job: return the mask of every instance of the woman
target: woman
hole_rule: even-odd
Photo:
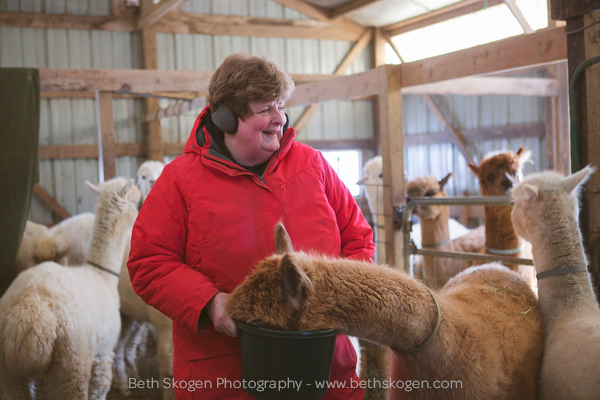
[[[177,398],[186,399],[250,399],[237,382],[242,382],[240,345],[235,324],[223,309],[228,295],[260,260],[274,253],[274,225],[282,220],[296,249],[333,256],[370,260],[374,252],[371,230],[348,190],[318,151],[294,141],[295,130],[287,127],[287,117],[283,110],[284,103],[292,94],[295,83],[268,58],[233,54],[217,69],[209,84],[209,106],[198,116],[185,148],[185,153],[166,166],[144,203],[133,230],[130,256],[128,266],[134,289],[145,301],[173,319],[174,371]],[[345,382],[346,388],[331,388],[324,399],[363,399],[355,372],[356,354],[347,337],[340,334],[337,339],[331,376],[332,381]]]

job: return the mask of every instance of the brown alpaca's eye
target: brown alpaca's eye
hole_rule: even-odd
[[[427,197],[431,197],[434,196],[437,192],[434,190],[430,190],[425,193],[426,198]]]
[[[487,175],[487,179],[489,182],[493,182],[495,178],[494,174],[490,173]]]

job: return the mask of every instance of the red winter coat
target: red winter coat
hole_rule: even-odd
[[[230,293],[259,261],[274,253],[274,226],[279,220],[284,223],[295,249],[321,253],[331,256],[369,260],[373,255],[372,231],[350,193],[320,152],[294,141],[296,131],[288,128],[282,138],[281,147],[271,159],[262,178],[225,159],[205,128],[198,144],[195,133],[208,111],[207,107],[197,119],[185,147],[185,153],[167,165],[143,205],[133,229],[128,267],[134,290],[146,302],[173,319],[174,367],[177,399],[251,399],[243,390],[233,388],[241,379],[240,340],[216,332],[211,323],[198,330],[199,317],[207,302],[218,292]],[[330,381],[358,382],[355,372],[356,355],[348,338],[340,333],[337,339]],[[331,388],[324,399],[362,399],[362,390]],[[183,387],[194,381],[195,391]]]

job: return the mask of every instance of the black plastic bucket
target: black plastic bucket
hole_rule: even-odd
[[[244,388],[247,393],[259,400],[316,400],[324,396],[327,392],[336,339],[337,331],[332,329],[311,331],[286,331],[267,329],[236,321],[241,334],[241,354],[243,370]]]

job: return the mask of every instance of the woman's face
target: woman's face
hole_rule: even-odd
[[[250,102],[249,104],[252,114],[243,120],[238,117],[238,129],[237,134],[225,134],[225,145],[237,162],[243,165],[250,166],[258,165],[268,160],[277,149],[278,151],[283,133],[282,128],[285,123],[286,119],[284,112],[284,102],[281,98],[276,100],[264,102],[260,101]]]

